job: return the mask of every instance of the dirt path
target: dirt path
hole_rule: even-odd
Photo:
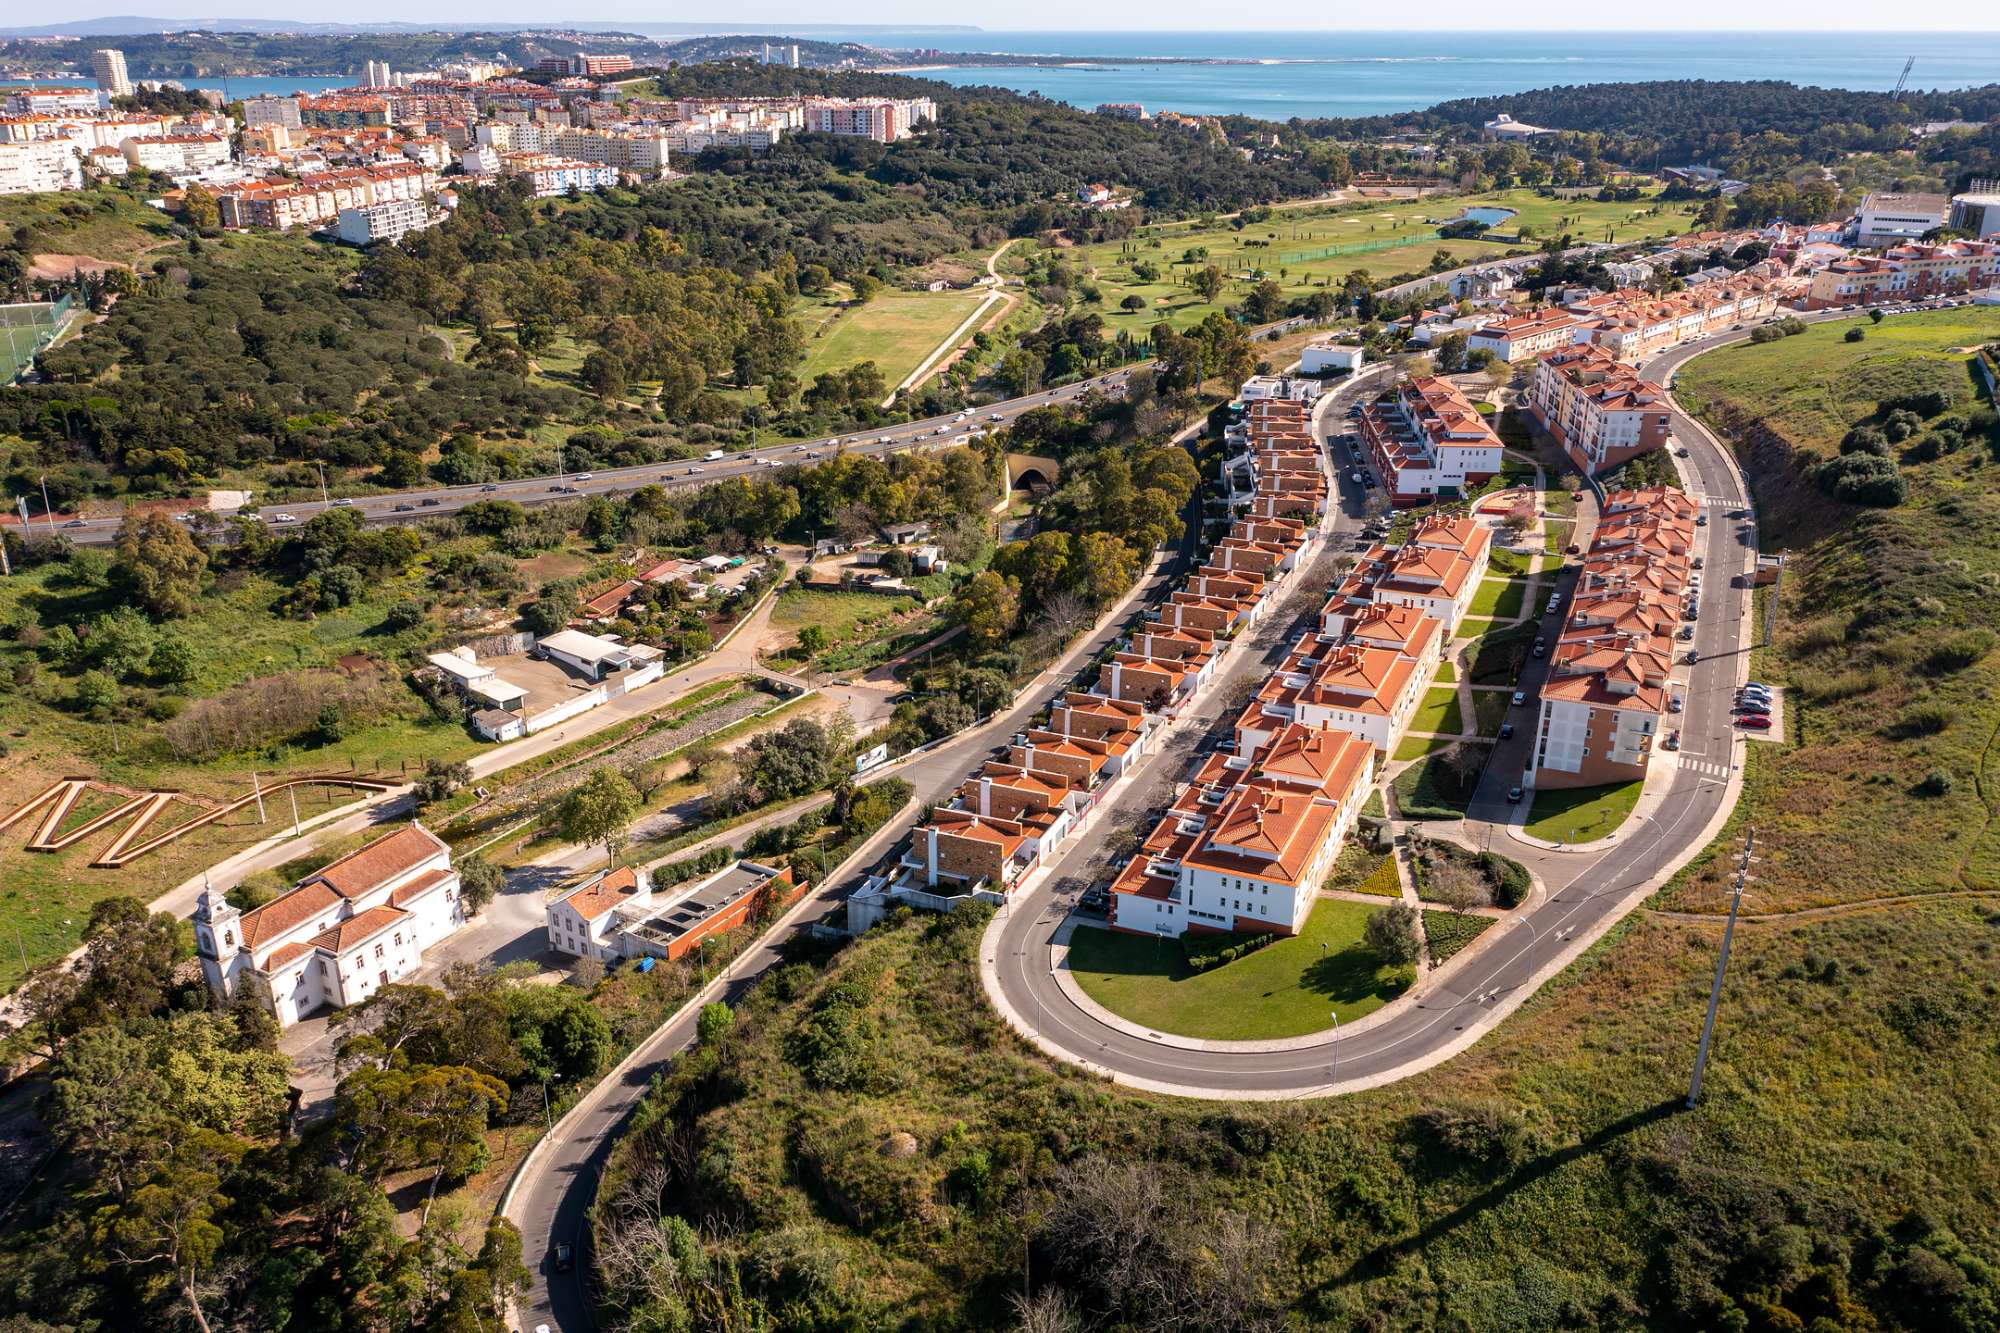
[[[2000,890],[1952,890],[1933,893],[1916,893],[1856,900],[1851,902],[1779,912],[1743,913],[1738,916],[1738,923],[1802,922],[1835,918],[1864,911],[1957,899],[2000,899]],[[1726,911],[1698,912],[1648,909],[1650,915],[1658,919],[1696,923],[1718,923],[1727,919]]]

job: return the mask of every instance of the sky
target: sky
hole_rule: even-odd
[[[1495,28],[1566,30],[1880,30],[1888,18],[1901,31],[2000,31],[2000,5],[1993,0],[1941,0],[1889,10],[1865,0],[1769,0],[1753,7],[1736,0],[1682,0],[1672,5],[1599,6],[1581,12],[1572,0],[1516,0],[1499,10],[1488,0],[1427,0],[1421,10],[1367,5],[1259,11],[1257,27],[1349,31],[1408,30],[1418,14],[1428,32]],[[559,24],[564,18],[582,22],[697,21],[718,14],[736,31],[781,30],[792,24],[825,24],[837,14],[806,0],[757,0],[720,7],[680,6],[665,9],[652,0],[572,0],[559,11],[530,0],[351,0],[333,10],[308,0],[274,0],[242,4],[213,0],[213,13],[353,23],[388,20],[471,27],[482,21]],[[1229,21],[1236,12],[1207,0],[1099,0],[1086,8],[1068,0],[990,0],[986,5],[942,8],[933,0],[873,0],[837,17],[856,24],[972,23],[986,30],[1209,30],[1244,27]],[[43,16],[42,22],[130,14],[184,19],[205,11],[173,0],[108,0]],[[32,22],[25,9],[12,22]]]

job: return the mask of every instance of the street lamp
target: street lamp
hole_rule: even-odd
[[[1330,1084],[1337,1083],[1338,1051],[1338,1016],[1337,1011],[1330,1011],[1330,1017],[1332,1021],[1333,1037],[1329,1048],[1331,1065],[1330,1074]]]
[[[552,1118],[548,1088],[548,1084],[552,1081],[560,1081],[561,1073],[555,1073],[542,1081],[542,1091],[544,1103],[545,1121],[545,1133],[552,1134]]]

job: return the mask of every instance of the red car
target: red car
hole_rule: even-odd
[[[1768,715],[1752,714],[1746,714],[1735,718],[1736,726],[1760,730],[1769,729],[1772,725],[1772,720]]]

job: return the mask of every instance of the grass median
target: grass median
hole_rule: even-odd
[[[1525,830],[1529,835],[1551,841],[1574,843],[1599,840],[1620,827],[1633,811],[1643,785],[1641,779],[1625,783],[1583,788],[1537,790]]]

